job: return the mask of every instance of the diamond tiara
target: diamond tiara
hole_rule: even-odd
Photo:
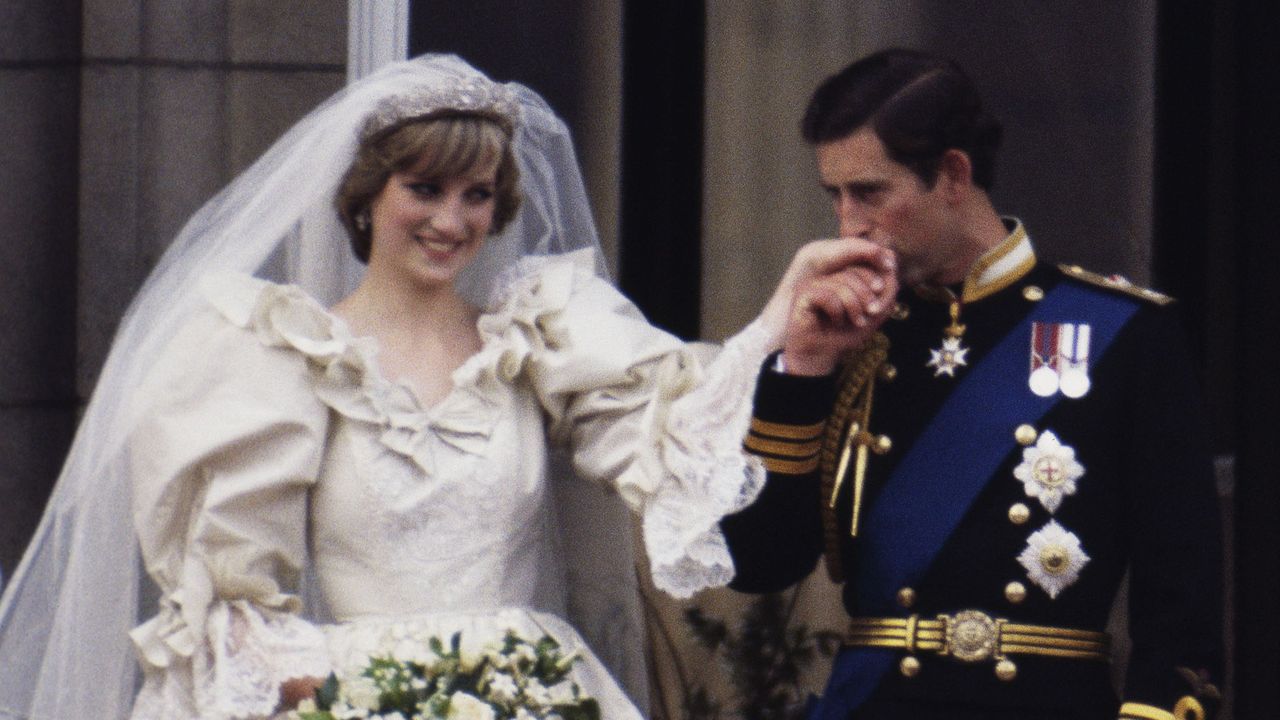
[[[406,120],[449,111],[456,111],[490,116],[511,133],[518,123],[520,106],[513,91],[506,86],[481,77],[451,77],[415,92],[393,94],[380,100],[365,122],[360,138],[367,139]]]

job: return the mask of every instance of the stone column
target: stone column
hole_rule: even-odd
[[[10,576],[34,526],[72,435],[77,405],[74,392],[76,264],[80,0],[42,2],[0,0],[0,171],[0,358],[0,568]]]
[[[0,332],[0,568],[11,573],[35,525],[73,434],[77,411],[91,394],[117,324],[134,293],[184,221],[301,116],[343,85],[345,79],[347,1],[320,0],[303,5],[253,0],[0,0],[0,171]]]
[[[346,3],[341,0],[308,3],[306,9],[264,0],[85,0],[81,189],[80,284],[78,388],[83,398],[89,395],[121,314],[152,266],[188,217],[264,150],[297,119],[343,85],[345,75]]]

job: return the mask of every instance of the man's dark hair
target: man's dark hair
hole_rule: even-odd
[[[913,50],[888,49],[858,60],[822,83],[812,95],[801,124],[804,139],[813,145],[842,139],[869,125],[884,145],[890,158],[907,167],[931,188],[936,179],[941,156],[952,147],[966,152],[972,163],[974,183],[988,191],[994,181],[995,157],[1002,135],[1000,123],[983,110],[980,95],[971,80],[955,62]]]

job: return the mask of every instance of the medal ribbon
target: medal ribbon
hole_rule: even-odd
[[[1031,359],[1031,372],[1046,366],[1056,370],[1058,368],[1057,360],[1060,327],[1057,323],[1032,322],[1032,347],[1034,348]]]
[[[1087,363],[1090,343],[1090,326],[1082,323],[1075,326],[1073,336],[1068,342],[1066,367],[1080,367]]]

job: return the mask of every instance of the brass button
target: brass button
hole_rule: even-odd
[[[891,312],[891,318],[900,321],[908,319],[910,312],[908,306],[896,302]]]
[[[1038,437],[1038,433],[1032,425],[1028,424],[1021,424],[1015,430],[1014,436],[1016,441],[1023,446],[1029,446],[1035,443]]]
[[[1030,510],[1027,505],[1020,503],[1016,503],[1009,508],[1008,516],[1011,523],[1018,525],[1025,524],[1030,518]]]
[[[1004,592],[1007,600],[1012,603],[1018,604],[1024,601],[1027,596],[1027,588],[1020,582],[1014,581],[1007,584]]]
[[[879,375],[882,380],[891,381],[895,379],[898,373],[897,369],[893,364],[886,363],[881,365],[879,371]]]
[[[1033,285],[1028,285],[1022,290],[1023,297],[1030,302],[1038,302],[1044,298],[1044,292],[1040,287]]]
[[[916,592],[911,587],[904,587],[899,590],[896,597],[898,604],[904,608],[910,608],[915,604],[916,598]]]
[[[899,671],[904,677],[913,678],[919,674],[921,667],[920,661],[915,656],[906,656],[899,662]]]
[[[1009,682],[1015,679],[1017,672],[1017,666],[1011,661],[1007,659],[1002,659],[996,664],[995,673],[998,679],[1005,682]]]
[[[892,440],[886,435],[880,435],[875,438],[872,450],[879,455],[884,455],[891,451],[892,447]]]

